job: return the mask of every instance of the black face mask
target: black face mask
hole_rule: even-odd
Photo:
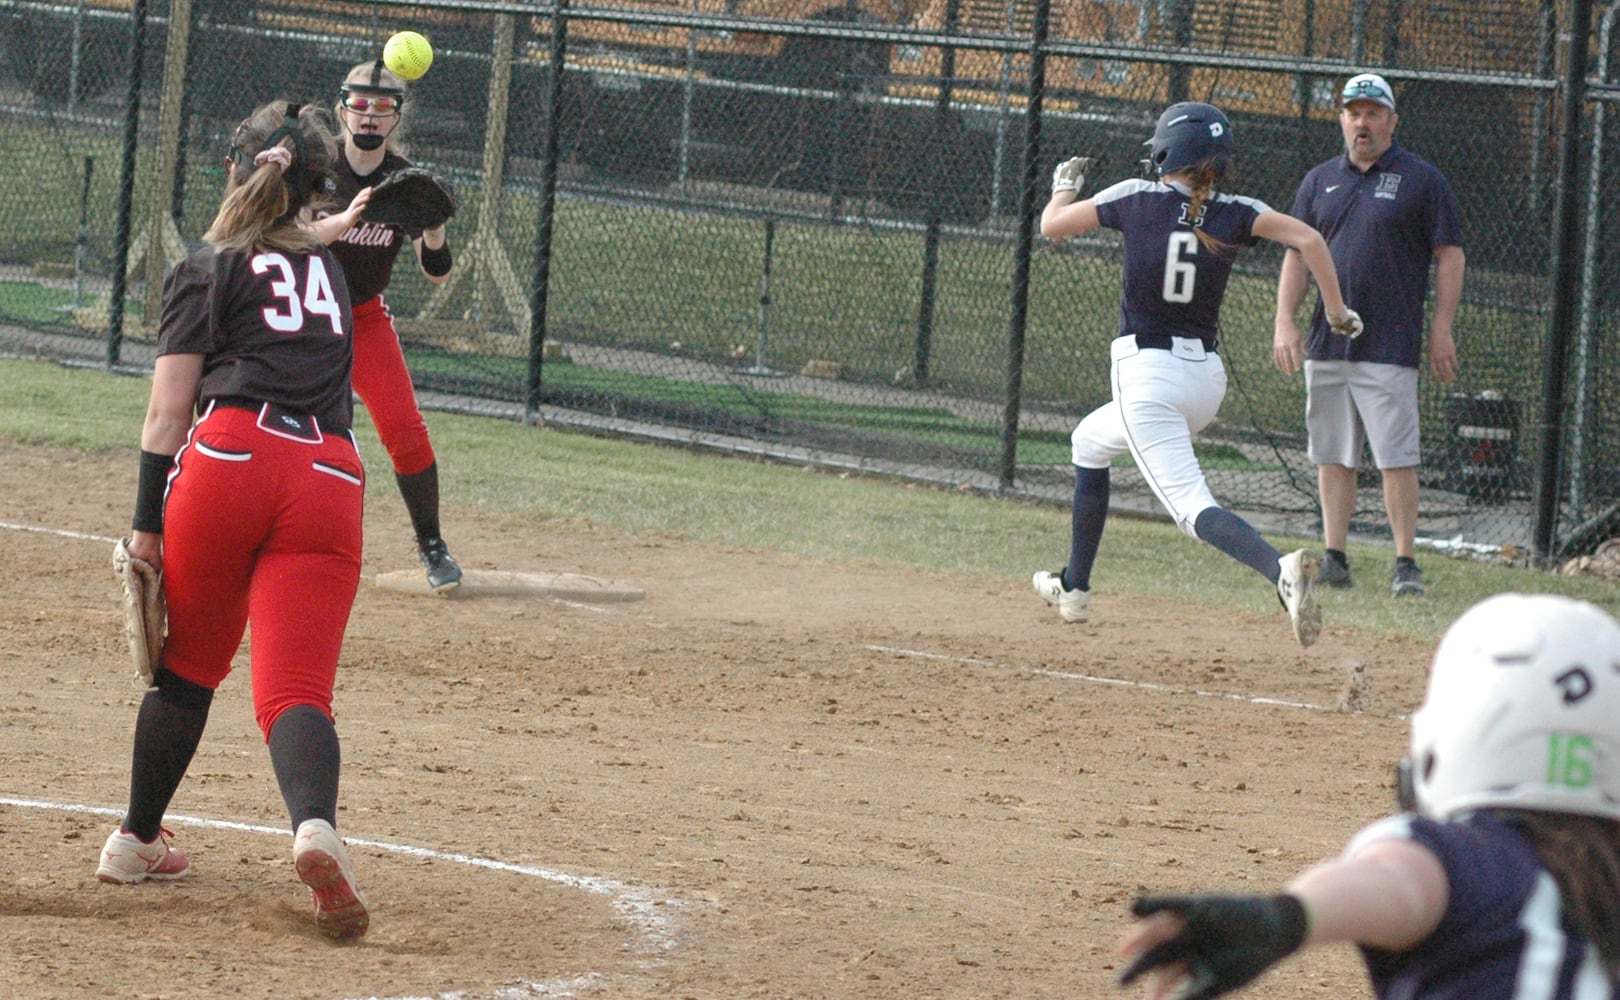
[[[351,133],[350,138],[358,149],[365,151],[373,151],[383,147],[387,137],[374,133]]]

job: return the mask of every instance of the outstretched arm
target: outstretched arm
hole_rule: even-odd
[[[1313,945],[1348,942],[1397,951],[1409,950],[1428,938],[1436,929],[1449,901],[1449,885],[1439,860],[1428,849],[1408,840],[1374,841],[1350,858],[1324,862],[1297,878],[1284,894],[1271,896],[1206,895],[1138,898],[1132,909],[1140,919],[1120,943],[1120,952],[1133,959],[1119,977],[1123,986],[1149,975],[1149,997],[1160,1000],[1179,988],[1177,1000],[1208,1000],[1237,990],[1295,951]]]
[[[342,212],[324,216],[315,220],[310,224],[317,237],[322,243],[331,244],[350,229],[359,224],[361,212],[369,200],[372,189],[368,187],[360,190]]]

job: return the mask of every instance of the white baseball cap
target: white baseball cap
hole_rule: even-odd
[[[1341,106],[1357,100],[1371,100],[1393,111],[1395,107],[1395,99],[1393,91],[1389,84],[1382,76],[1371,73],[1364,73],[1353,77],[1346,82],[1341,94]]]

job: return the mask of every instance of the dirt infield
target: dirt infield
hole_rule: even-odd
[[[351,621],[336,698],[345,759],[340,824],[373,907],[372,932],[356,945],[331,945],[316,935],[291,864],[291,837],[240,675],[228,679],[169,822],[194,869],[180,884],[113,887],[94,880],[96,851],[124,805],[136,700],[121,643],[108,541],[127,525],[135,462],[129,453],[103,457],[0,443],[6,486],[0,506],[0,631],[13,680],[0,719],[7,768],[0,792],[6,870],[0,903],[6,994],[31,997],[293,997],[1064,998],[1115,996],[1113,948],[1130,898],[1143,888],[1263,890],[1340,847],[1353,828],[1384,812],[1429,651],[1412,643],[1333,631],[1309,652],[1294,647],[1282,615],[1251,619],[1099,593],[1092,624],[1065,626],[1018,580],[958,578],[874,565],[855,566],[450,510],[445,520],[457,554],[469,569],[580,574],[646,589],[646,600],[608,605],[517,597],[439,600],[364,585]],[[1370,997],[1348,949],[1300,957],[1268,976],[1257,997]],[[408,567],[413,555],[398,498],[375,495],[367,514],[366,577]],[[1335,710],[1350,663],[1363,662],[1372,683],[1363,713]]]

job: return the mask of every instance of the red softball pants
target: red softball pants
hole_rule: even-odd
[[[290,706],[309,703],[329,716],[339,653],[361,571],[364,470],[350,433],[323,433],[319,442],[288,437],[262,428],[258,412],[216,406],[195,426],[177,458],[166,499],[163,572],[170,628],[161,664],[179,677],[216,690],[228,674],[246,628],[251,625],[250,664],[255,718],[266,739],[276,719]]]
[[[383,296],[379,295],[353,307],[354,321],[352,387],[364,404],[391,459],[395,472],[402,475],[412,475],[425,470],[436,461],[427,426],[420,411],[395,327]]]

